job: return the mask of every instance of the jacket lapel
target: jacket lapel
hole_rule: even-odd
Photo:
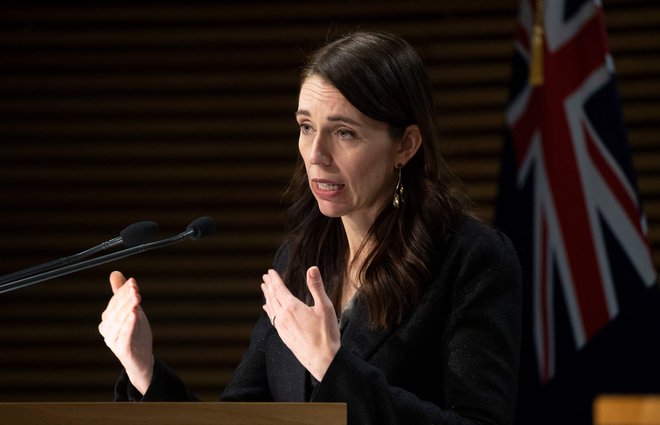
[[[277,332],[271,332],[269,347],[266,351],[267,355],[267,362],[271,365],[267,368],[274,374],[268,378],[271,382],[271,388],[273,400],[277,402],[281,401],[302,402],[306,401],[306,370],[286,345],[281,340]]]
[[[341,342],[342,346],[367,361],[377,350],[393,330],[371,329],[368,324],[368,319],[365,308],[361,302],[357,302],[352,310],[351,315],[341,337]]]

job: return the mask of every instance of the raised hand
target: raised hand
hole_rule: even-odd
[[[290,292],[279,275],[275,270],[270,270],[263,277],[262,289],[267,303],[263,307],[282,340],[306,369],[320,382],[340,347],[340,332],[334,307],[326,293],[318,267],[311,267],[307,272],[306,276],[307,284],[314,301],[314,305],[310,307],[303,303]]]
[[[132,384],[143,394],[148,390],[153,373],[153,364],[152,331],[146,316],[140,305],[141,299],[137,282],[132,278],[126,280],[122,273],[115,271],[110,274],[110,283],[114,295],[110,300],[106,309],[102,314],[102,320],[98,328],[106,344],[121,362]]]

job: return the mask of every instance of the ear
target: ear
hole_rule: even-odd
[[[422,136],[419,127],[415,124],[409,126],[405,129],[397,150],[395,154],[395,164],[400,164],[404,165],[416,154],[422,143]]]

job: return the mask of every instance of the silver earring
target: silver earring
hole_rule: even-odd
[[[401,181],[402,167],[404,166],[401,164],[397,164],[398,174],[398,179],[393,198],[393,203],[392,203],[395,208],[399,208],[403,204],[403,200],[404,188]]]

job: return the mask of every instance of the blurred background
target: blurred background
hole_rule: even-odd
[[[155,332],[155,354],[177,369],[192,390],[204,400],[217,400],[247,345],[250,331],[261,310],[259,282],[284,234],[282,193],[297,157],[297,129],[293,114],[297,105],[298,72],[305,56],[326,39],[357,29],[392,31],[407,39],[423,56],[434,84],[444,154],[478,206],[478,215],[490,224],[493,219],[518,2],[514,0],[378,1],[357,0],[329,2],[245,1],[19,2],[0,5],[0,275],[77,252],[116,236],[127,225],[140,220],[157,220],[164,236],[180,232],[198,215],[216,217],[219,232],[210,238],[169,247],[9,293],[0,294],[0,401],[108,401],[120,367],[96,330],[110,294],[107,276],[114,268],[139,279],[145,306]],[[656,269],[660,264],[660,3],[650,0],[612,0],[604,2],[605,18],[641,195],[645,206]]]

